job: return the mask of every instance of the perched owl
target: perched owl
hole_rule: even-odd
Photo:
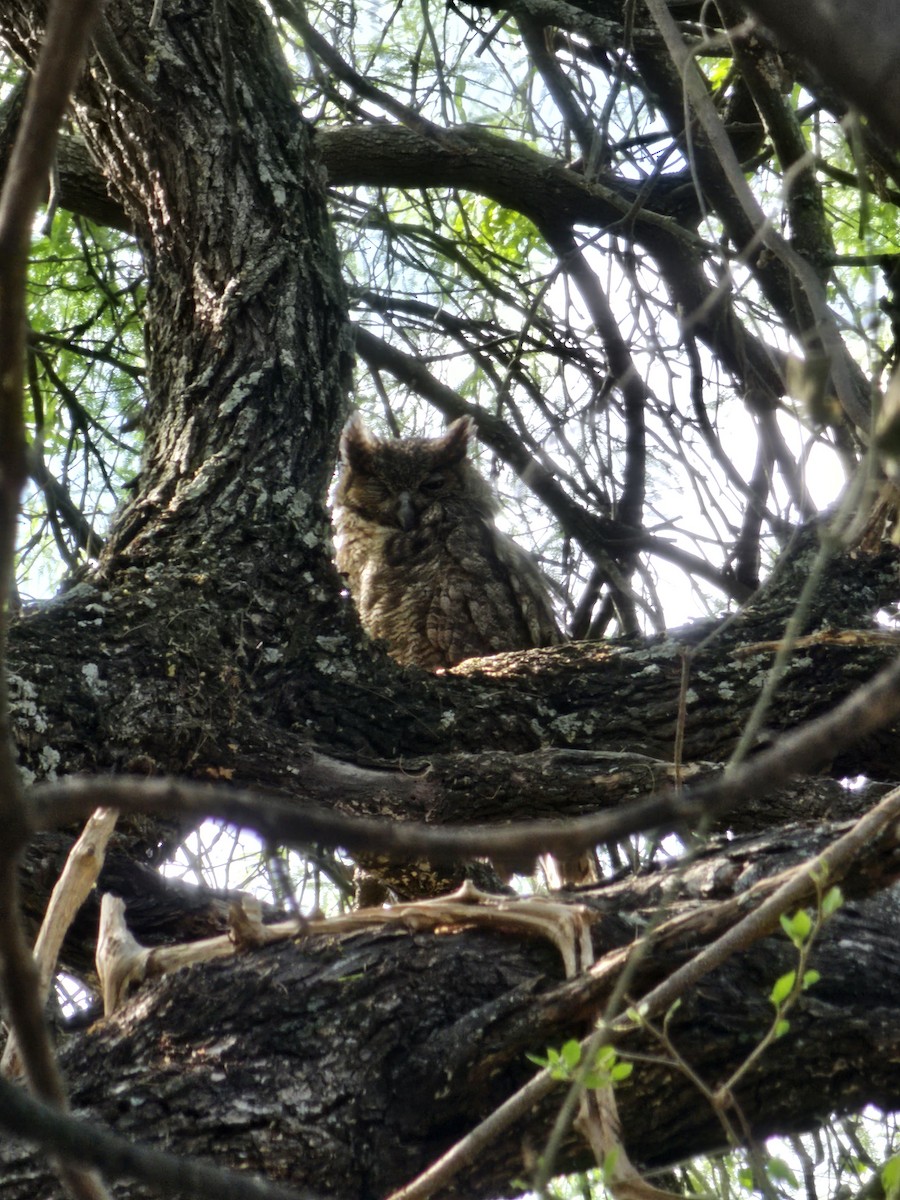
[[[544,580],[529,556],[494,525],[497,498],[466,455],[474,422],[466,416],[453,422],[442,437],[380,440],[370,434],[357,416],[344,429],[341,445],[342,469],[336,495],[337,566],[347,579],[366,632],[385,643],[394,659],[433,670],[451,666],[468,657],[556,644],[560,639]]]

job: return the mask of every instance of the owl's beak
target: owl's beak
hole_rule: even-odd
[[[416,524],[416,514],[411,499],[411,495],[409,491],[403,491],[398,494],[397,501],[397,515],[400,526],[403,531],[408,532],[413,529]]]

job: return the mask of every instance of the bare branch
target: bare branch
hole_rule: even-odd
[[[63,870],[54,888],[35,946],[34,955],[38,966],[40,982],[39,1002],[45,1004],[56,972],[59,953],[68,929],[93,886],[103,866],[106,847],[115,827],[118,812],[110,809],[99,809],[89,819],[82,833],[70,852]],[[20,1069],[17,1039],[12,1030],[0,1062],[0,1075],[15,1075]]]
[[[900,789],[896,789],[824,852],[778,877],[761,881],[737,900],[731,899],[703,911],[701,919],[708,934],[711,922],[724,917],[726,931],[635,1004],[643,1019],[650,1019],[666,1011],[673,1002],[717,966],[777,928],[780,916],[816,896],[818,887],[839,881],[860,850],[881,834],[900,814]],[[559,1079],[546,1067],[410,1184],[393,1193],[389,1200],[425,1200],[467,1166],[499,1136],[559,1085]],[[635,959],[643,960],[658,950],[660,941],[693,927],[696,914],[670,920],[633,945],[607,955],[587,971],[584,986],[602,1000],[615,982]],[[632,1018],[626,1014],[616,1022],[605,1022],[582,1042],[582,1061],[591,1062],[598,1045],[614,1039],[619,1042],[636,1027]],[[750,915],[731,923],[751,906]],[[602,992],[593,986],[599,978],[603,980]]]
[[[65,107],[81,72],[91,30],[99,16],[99,0],[73,0],[68,4],[57,2],[50,13],[47,32],[0,197],[0,623],[4,648],[20,492],[27,474],[22,399],[25,344],[25,278],[32,218],[45,188]],[[0,858],[0,964],[2,991],[29,1081],[35,1092],[61,1109],[65,1106],[65,1092],[44,1022],[38,976],[19,915],[16,857],[24,841],[27,822],[10,733],[8,702],[4,680],[0,685],[0,824],[5,831]],[[63,1167],[59,1173],[72,1194],[85,1200],[101,1200],[106,1194],[100,1182],[84,1172]]]

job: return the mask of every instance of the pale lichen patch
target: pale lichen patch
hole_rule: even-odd
[[[81,673],[85,683],[90,691],[95,694],[106,691],[107,684],[101,679],[98,664],[91,662],[82,664]]]
[[[59,765],[61,761],[61,756],[57,750],[52,745],[44,745],[40,750],[37,757],[40,770],[39,774],[48,780],[55,780],[57,777],[56,769]]]
[[[552,729],[557,732],[568,744],[574,744],[583,739],[590,739],[594,733],[594,724],[589,720],[585,720],[584,714],[562,714],[552,724]]]
[[[47,731],[49,724],[37,703],[37,689],[32,682],[10,672],[7,678],[8,700],[13,725],[25,726],[30,730],[40,734]]]

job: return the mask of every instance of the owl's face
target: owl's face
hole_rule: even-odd
[[[466,456],[473,423],[468,416],[455,421],[443,436],[433,439],[378,440],[367,431],[358,417],[353,417],[344,430],[341,445],[343,466],[336,496],[337,504],[380,526],[408,532],[465,514],[489,518],[496,509],[489,487]]]

